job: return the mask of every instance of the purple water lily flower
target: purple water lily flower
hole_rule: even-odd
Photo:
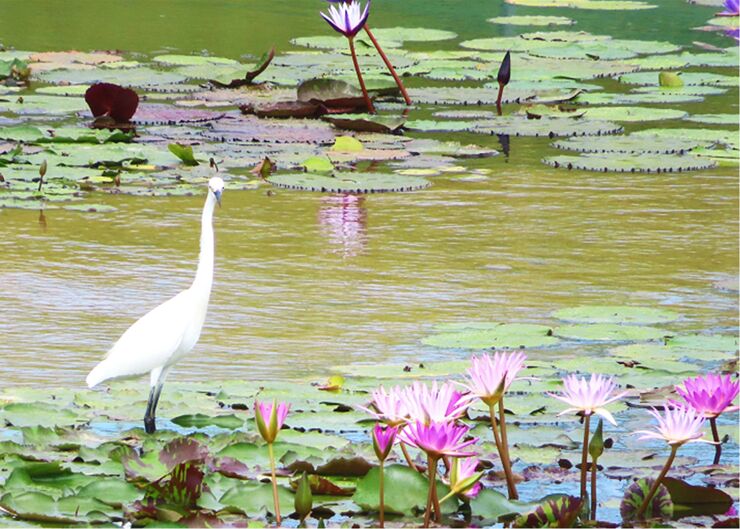
[[[375,426],[372,431],[373,448],[377,457],[381,462],[386,460],[392,450],[398,431],[398,427],[389,426],[378,423]]]
[[[425,452],[431,457],[437,459],[443,456],[469,457],[476,453],[465,449],[477,442],[478,438],[463,440],[470,429],[467,425],[457,425],[451,422],[426,424],[420,420],[406,426],[398,435],[398,439]]]
[[[725,10],[717,15],[724,16],[736,16],[740,15],[740,0],[724,0],[724,6]]]
[[[682,386],[676,386],[676,390],[688,405],[708,419],[716,417],[725,412],[730,412],[738,410],[738,406],[732,406],[733,402],[740,392],[740,382],[732,380],[730,375],[707,374],[693,378],[688,378],[684,381]]]
[[[353,0],[349,2],[334,2],[330,5],[327,13],[321,13],[321,15],[330,25],[333,29],[349,38],[354,37],[364,26],[369,16],[370,0],[368,0],[363,10],[360,0]]]
[[[272,403],[256,401],[254,406],[255,418],[260,434],[267,443],[273,443],[282,427],[290,409],[290,404],[284,403],[276,403],[273,399]]]

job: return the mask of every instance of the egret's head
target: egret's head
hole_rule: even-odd
[[[224,187],[224,181],[219,176],[214,176],[209,180],[208,184],[209,192],[213,193],[219,206],[221,205],[221,198]]]

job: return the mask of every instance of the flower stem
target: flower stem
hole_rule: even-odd
[[[678,445],[671,445],[671,452],[662,470],[650,489],[643,503],[637,511],[635,516],[638,520],[642,518],[650,502],[660,486],[662,481],[668,472],[676,456]]]
[[[505,411],[504,401],[502,396],[498,403],[499,413],[499,426],[501,430],[501,436],[502,446],[505,458],[505,471],[507,478],[507,486],[509,499],[514,500],[519,498],[513,476],[509,451],[507,434],[506,430]]]
[[[716,417],[709,418],[709,420],[713,437],[713,441],[715,442],[715,454],[713,462],[714,465],[718,465],[720,461],[721,457],[722,450],[721,441],[718,433],[716,421]]]
[[[384,528],[384,490],[384,461],[380,461],[379,474],[379,527]]]
[[[409,454],[406,446],[404,443],[400,443],[401,449],[405,459],[408,465],[411,469],[416,471],[419,472],[419,468],[415,465]]]
[[[511,469],[508,464],[508,460],[503,448],[503,442],[499,434],[496,424],[495,412],[493,402],[489,406],[489,413],[491,422],[491,426],[498,453],[501,460],[507,484],[507,488],[510,499],[511,499],[512,491],[513,487],[509,484],[513,484],[513,477],[511,474]],[[516,494],[515,488],[513,491]]]
[[[407,105],[412,105],[412,102],[400,78],[396,72],[393,66],[387,57],[373,34],[367,24],[364,27],[365,31],[394,79]]]
[[[503,93],[505,85],[501,83],[499,83],[499,87],[497,99],[496,103],[497,113],[500,117],[502,114],[502,101]]]
[[[591,520],[596,520],[597,502],[597,463],[596,459],[592,459],[591,476],[591,508],[590,510]]]
[[[268,443],[268,450],[270,462],[271,470],[271,478],[272,482],[273,496],[276,520],[278,527],[281,523],[281,517],[279,505],[278,493],[276,477],[276,470],[274,452],[272,443]]]
[[[580,492],[580,500],[585,501],[587,494],[587,477],[588,455],[588,449],[590,429],[590,415],[584,415],[584,432],[581,465]]]
[[[367,91],[360,69],[356,54],[353,37],[348,37],[349,45],[354,66],[367,108],[369,113],[374,114],[375,110],[373,106]]]
[[[427,503],[424,519],[424,528],[429,527],[433,502],[436,502],[436,506],[438,506],[438,501],[436,498],[436,474],[437,460],[431,456],[428,456],[429,485]]]

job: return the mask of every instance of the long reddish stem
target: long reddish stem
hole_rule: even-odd
[[[350,49],[354,66],[367,108],[369,113],[374,114],[375,110],[369,96],[362,76],[357,58],[355,49],[354,44],[354,37],[348,37]]]
[[[400,78],[375,37],[371,31],[367,24],[364,27],[365,31],[394,79],[407,105],[412,105],[412,102]]]
[[[498,403],[499,411],[499,425],[501,432],[501,437],[503,453],[506,462],[504,462],[506,470],[505,474],[507,478],[507,486],[509,497],[509,499],[515,500],[519,498],[514,479],[511,464],[511,460],[509,451],[507,434],[506,429],[504,400],[502,396]]]
[[[582,452],[580,484],[580,497],[582,501],[585,501],[587,494],[587,482],[588,450],[590,427],[590,415],[584,415],[584,432]]]
[[[711,430],[713,436],[713,440],[716,444],[715,445],[715,454],[713,462],[714,465],[718,465],[720,461],[721,457],[722,449],[721,442],[718,431],[715,417],[709,419]]]

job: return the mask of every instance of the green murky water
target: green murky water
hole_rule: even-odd
[[[422,192],[355,199],[280,191],[227,192],[217,220],[217,272],[208,321],[197,349],[172,375],[179,381],[206,379],[324,377],[328,366],[356,362],[438,359],[441,351],[418,344],[434,324],[455,321],[519,321],[551,323],[550,311],[583,303],[667,306],[687,316],[669,329],[737,331],[737,295],[714,289],[713,282],[738,274],[738,179],[735,167],[679,174],[599,174],[549,169],[538,161],[553,152],[548,139],[511,138],[511,154],[464,164],[489,169],[492,177],[482,182],[461,182],[454,176],[434,177],[434,186]],[[102,196],[97,201],[118,207],[116,214],[84,216],[73,212],[47,211],[43,220],[33,211],[0,210],[0,354],[5,360],[4,384],[82,385],[85,374],[135,318],[190,284],[195,269],[201,198],[143,198]],[[170,49],[185,53],[205,50],[228,57],[259,53],[272,44],[285,50],[291,37],[328,33],[315,11],[323,2],[108,2],[72,1],[63,3],[7,1],[0,25],[0,42],[21,49],[120,49],[147,54]],[[686,45],[697,40],[727,47],[726,37],[688,29],[703,24],[716,10],[668,0],[649,12],[591,12],[580,10],[519,8],[495,2],[474,4],[463,2],[374,1],[372,24],[434,27],[456,31],[460,38],[439,44],[452,49],[461,39],[510,34],[523,30],[488,24],[484,19],[503,14],[550,14],[574,17],[578,29],[620,37],[663,40]],[[698,104],[669,106],[696,113],[738,113],[736,88]],[[472,136],[463,139],[499,148],[495,137]],[[628,132],[651,126],[625,124]],[[549,354],[546,350],[530,353],[535,358]]]

